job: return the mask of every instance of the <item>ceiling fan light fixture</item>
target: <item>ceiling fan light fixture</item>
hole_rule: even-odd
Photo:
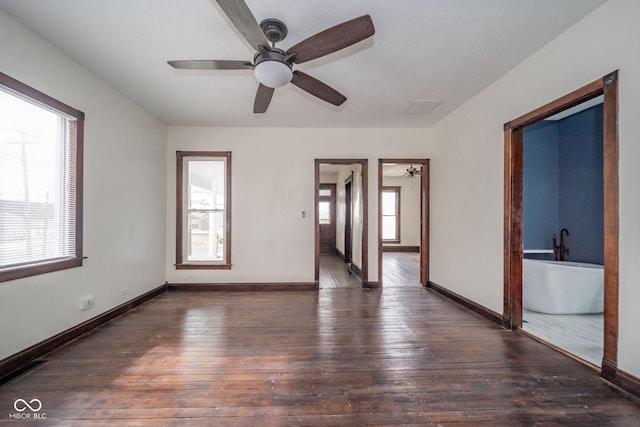
[[[410,167],[406,169],[406,171],[408,175],[408,177],[412,178],[415,176],[420,174],[421,172],[422,171],[416,168],[411,165]]]
[[[272,88],[276,88],[281,87],[288,83],[292,80],[293,74],[291,68],[285,63],[274,60],[265,60],[257,64],[254,69],[254,75],[259,82],[265,86]]]

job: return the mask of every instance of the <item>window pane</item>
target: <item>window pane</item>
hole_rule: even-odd
[[[75,190],[72,164],[75,158],[72,141],[76,124],[66,116],[34,104],[0,89],[0,268],[23,265],[75,256]]]
[[[383,229],[382,236],[383,240],[397,240],[396,231],[396,216],[383,216]]]
[[[188,160],[188,180],[189,186],[188,209],[224,209],[225,179],[225,162],[222,160]]]
[[[386,191],[382,193],[382,215],[391,215],[395,216],[397,214],[396,209],[396,192],[390,192]]]
[[[187,261],[224,261],[224,216],[222,211],[196,211],[198,212],[188,212]]]
[[[321,197],[325,196],[325,197],[333,195],[331,189],[320,189],[319,192],[319,196]]]
[[[329,224],[331,223],[330,216],[330,202],[319,202],[319,223],[322,224]]]

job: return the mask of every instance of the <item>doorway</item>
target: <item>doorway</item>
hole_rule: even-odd
[[[503,322],[505,326],[514,329],[521,329],[523,324],[523,214],[524,207],[523,186],[523,162],[524,158],[523,135],[525,127],[592,99],[603,96],[602,134],[603,168],[603,188],[604,294],[604,330],[601,375],[608,380],[614,379],[617,369],[618,295],[618,131],[617,123],[618,111],[618,73],[615,71],[577,90],[508,123],[504,127],[505,180],[504,197],[504,309]]]
[[[429,159],[379,159],[378,176],[378,268],[379,282],[381,286],[427,285],[429,278],[428,266],[429,262]]]
[[[314,278],[320,287],[347,287],[356,286],[369,287],[368,272],[368,161],[364,159],[315,159],[315,268]],[[335,222],[335,242],[332,254],[323,240],[327,240],[326,233],[328,224],[321,224],[327,221],[326,209],[332,209],[326,204],[329,188],[334,188]]]
[[[523,127],[523,330],[595,366],[599,366],[603,355],[603,299],[604,295],[603,266],[603,167],[602,95],[586,101],[572,108]]]

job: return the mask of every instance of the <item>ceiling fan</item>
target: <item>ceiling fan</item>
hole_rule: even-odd
[[[411,178],[412,178],[415,176],[420,176],[422,171],[420,167],[420,169],[418,169],[412,166],[411,164],[410,167],[406,169],[405,176]]]
[[[249,43],[257,50],[252,61],[232,60],[188,60],[168,61],[169,65],[177,69],[204,70],[229,70],[252,69],[256,78],[260,82],[254,103],[253,113],[265,113],[270,103],[275,89],[290,82],[305,91],[329,103],[338,106],[346,101],[346,97],[331,87],[303,72],[292,69],[293,64],[300,64],[340,50],[372,36],[375,30],[369,14],[339,24],[314,35],[296,44],[285,51],[276,47],[276,43],[281,41],[287,36],[287,26],[277,19],[265,19],[259,25],[244,0],[215,0],[232,23]]]

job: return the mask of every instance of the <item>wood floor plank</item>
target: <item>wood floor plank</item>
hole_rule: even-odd
[[[323,253],[324,254],[320,254],[320,265],[319,286],[324,289],[331,288],[356,288],[361,287],[362,284],[359,278],[350,270],[349,265],[345,263],[336,255]]]
[[[420,281],[420,253],[408,252],[383,252],[383,286],[387,287],[406,286],[421,286]]]
[[[41,399],[47,419],[41,425],[90,426],[212,426],[243,426],[320,425],[324,426],[441,425],[494,426],[547,425],[638,426],[640,418],[640,406],[604,383],[596,372],[530,338],[506,330],[420,286],[368,290],[357,287],[326,287],[317,292],[169,292],[48,355],[44,364],[0,388],[0,423],[17,424],[7,418],[16,399]]]

